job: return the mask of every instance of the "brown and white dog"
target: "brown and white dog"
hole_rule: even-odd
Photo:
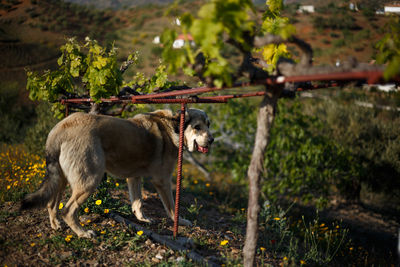
[[[133,211],[138,220],[145,222],[151,222],[142,212],[141,177],[150,177],[161,199],[168,216],[174,221],[174,201],[171,186],[171,176],[177,159],[179,139],[179,114],[174,114],[169,110],[158,110],[153,112],[137,115],[130,119],[123,119],[106,116],[81,113],[73,114],[58,123],[49,133],[46,144],[46,164],[47,170],[46,177],[38,191],[26,196],[22,202],[21,209],[47,206],[49,214],[51,227],[55,229],[60,229],[60,222],[57,216],[58,207],[67,183],[71,185],[72,195],[63,209],[63,219],[78,236],[90,238],[96,235],[93,231],[84,229],[80,224],[77,215],[78,209],[95,190],[101,181],[104,173],[108,172],[119,178],[126,178]],[[188,151],[197,151],[207,153],[211,144],[214,140],[209,130],[209,119],[205,112],[197,109],[188,109],[186,113],[184,136],[184,144]],[[189,221],[180,218],[180,223],[184,225],[191,225]]]

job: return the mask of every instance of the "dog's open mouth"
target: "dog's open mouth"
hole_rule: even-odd
[[[195,149],[200,152],[203,153],[208,153],[209,149],[208,145],[207,147],[203,147],[197,144],[198,143],[194,140]]]

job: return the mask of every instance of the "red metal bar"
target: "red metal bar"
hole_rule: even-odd
[[[181,111],[180,117],[179,138],[178,159],[177,173],[176,188],[175,213],[174,216],[174,227],[173,234],[174,238],[176,238],[178,230],[179,221],[179,217],[180,195],[181,182],[182,174],[182,164],[183,154],[184,132],[184,127],[185,117],[186,107],[185,103],[181,103],[181,107],[180,111]]]
[[[244,82],[242,83],[237,83],[235,84],[231,87],[220,87],[222,88],[214,87],[204,87],[194,88],[182,90],[170,91],[172,92],[158,93],[150,94],[135,96],[134,97],[136,100],[152,98],[159,98],[166,97],[179,96],[191,94],[200,94],[210,92],[219,91],[231,88],[240,87],[246,87],[251,86],[258,85],[258,83],[253,84],[248,82]],[[262,83],[265,84],[265,81]]]
[[[254,96],[260,96],[252,93],[239,95],[232,95],[205,97],[201,98],[197,97],[177,99],[168,97],[196,94],[218,91],[238,87],[245,87],[261,85],[271,85],[280,84],[288,82],[326,81],[366,80],[369,83],[375,83],[381,80],[383,76],[383,71],[362,71],[360,72],[344,72],[338,73],[318,74],[286,77],[282,76],[269,78],[266,80],[262,80],[251,83],[245,82],[236,84],[231,87],[223,87],[219,88],[215,87],[204,87],[180,90],[162,93],[158,93],[134,96],[131,96],[130,99],[122,99],[117,97],[113,97],[106,99],[101,99],[102,102],[117,103],[135,103],[139,104],[154,103],[225,103],[227,99]],[[93,100],[89,98],[85,99],[67,99],[61,100],[61,103],[74,103],[93,102]],[[326,88],[326,85],[318,85],[308,89],[311,89]],[[308,90],[306,89],[299,89],[302,90]]]
[[[68,103],[65,103],[65,117],[69,116],[69,108]]]
[[[101,99],[102,102],[111,103],[122,103],[145,104],[160,104],[169,103],[173,104],[186,103],[225,103],[226,101],[221,98],[210,97],[196,98],[198,97],[191,98],[173,99],[163,98],[143,99],[137,100],[132,97],[131,99],[110,98],[108,99]],[[65,99],[61,100],[61,104],[74,103],[88,103],[95,102],[90,98],[86,98],[82,99]]]
[[[380,80],[383,76],[383,72],[378,70],[370,71],[348,72],[330,73],[324,74],[317,74],[297,76],[291,76],[285,77],[283,76],[275,77],[267,79],[266,83],[271,85],[275,84],[279,84],[287,82],[296,82],[319,81],[331,81],[337,80],[335,81],[356,80],[367,80],[368,83],[374,83]]]
[[[226,103],[226,101],[222,98],[209,97],[199,98],[198,97],[190,98],[173,99],[159,98],[147,99],[137,100],[132,97],[132,103],[140,103],[144,104],[149,103],[147,104],[169,103],[173,104],[174,103],[187,103],[185,104],[192,103]]]

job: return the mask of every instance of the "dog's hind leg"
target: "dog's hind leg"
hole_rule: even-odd
[[[93,139],[88,139],[83,143],[91,145],[82,145],[82,140],[74,140],[74,142],[69,143],[65,142],[62,147],[62,151],[60,155],[60,165],[65,176],[71,187],[72,194],[64,208],[63,215],[63,219],[74,232],[80,237],[90,238],[95,236],[94,230],[86,230],[81,226],[77,216],[77,213],[79,208],[95,190],[101,181],[105,170],[105,162],[104,153],[101,147],[99,140]]]
[[[166,211],[169,217],[174,221],[175,213],[175,206],[172,192],[171,183],[170,179],[160,178],[158,179],[153,179],[152,182],[156,189],[158,193]],[[179,220],[179,225],[187,226],[191,226],[193,224],[188,220],[184,219],[180,217]]]
[[[78,210],[80,205],[86,201],[89,196],[93,193],[94,189],[88,190],[78,188],[74,188],[71,197],[65,206],[65,210],[63,215],[63,219],[74,232],[80,237],[90,238],[96,236],[95,232],[91,230],[85,230],[80,224],[77,215]]]
[[[143,203],[142,196],[141,177],[134,177],[132,178],[128,178],[126,179],[127,181],[131,203],[132,212],[133,212],[138,220],[143,222],[150,223],[152,222],[152,220],[148,218],[143,214],[142,207]]]
[[[56,192],[48,203],[47,206],[50,222],[52,229],[57,230],[61,229],[61,225],[58,216],[59,203],[60,203],[62,196],[66,186],[67,181],[64,177],[60,177],[60,181],[57,192]]]

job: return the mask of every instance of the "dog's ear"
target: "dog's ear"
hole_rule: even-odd
[[[174,119],[178,122],[176,123],[175,132],[178,133],[179,133],[179,129],[180,121],[181,110],[178,110],[175,116],[174,115]],[[184,129],[186,129],[190,122],[191,118],[190,119],[190,115],[187,108],[186,110],[185,108],[185,120]]]
[[[185,108],[185,122],[189,121],[190,119],[190,115],[187,108],[186,110]],[[180,110],[178,110],[176,114],[178,120],[180,120],[180,116],[182,111]]]

